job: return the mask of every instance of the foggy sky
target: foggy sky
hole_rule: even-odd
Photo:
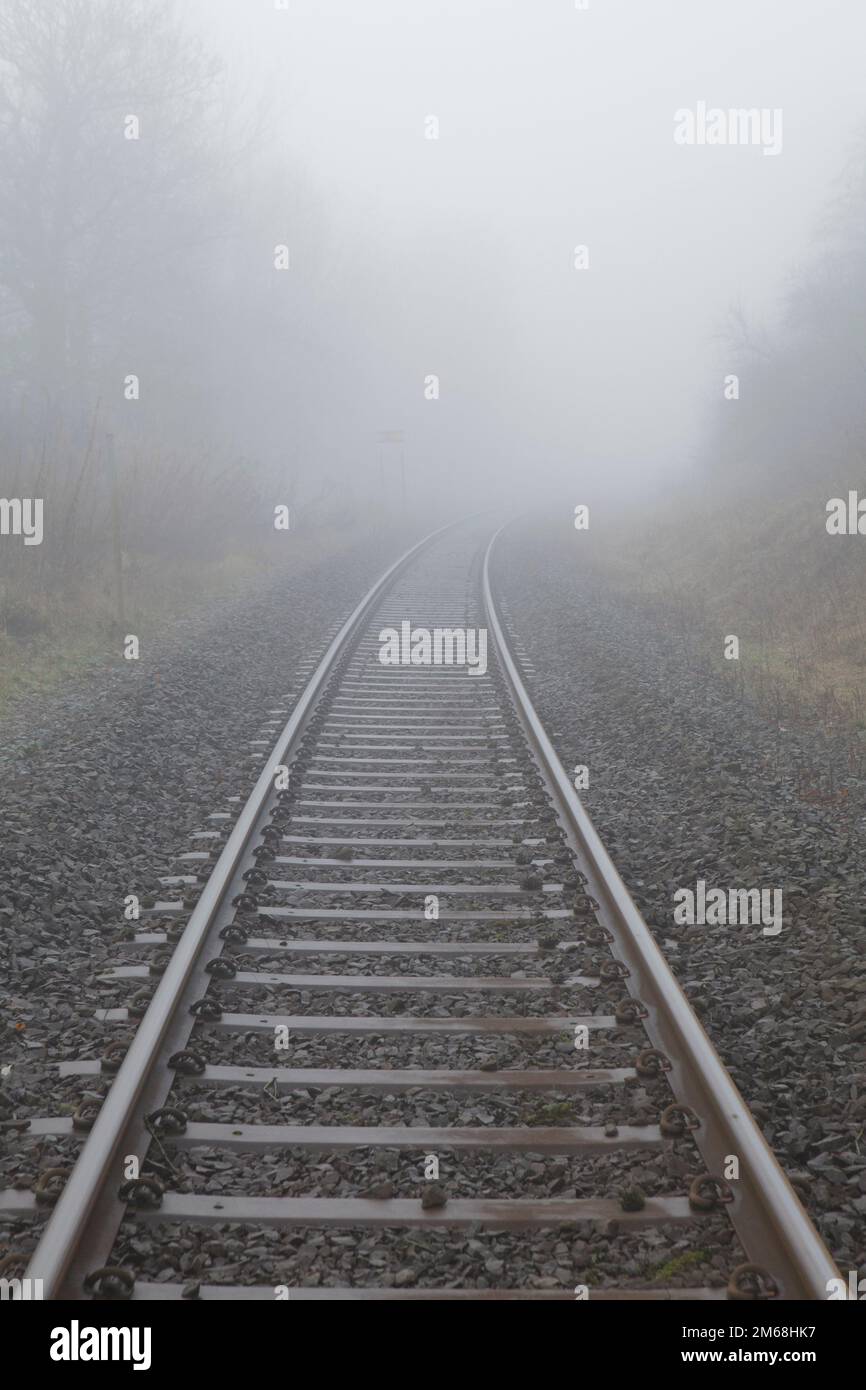
[[[379,429],[404,429],[409,474],[473,499],[477,485],[608,478],[612,469],[637,490],[695,465],[707,412],[715,408],[729,361],[719,335],[731,306],[772,324],[792,273],[820,255],[820,222],[866,116],[862,71],[866,21],[862,0],[662,0],[592,0],[584,13],[569,0],[291,0],[289,13],[275,12],[272,0],[192,0],[182,8],[206,41],[219,47],[238,83],[269,112],[268,140],[290,155],[325,233],[318,249],[329,270],[320,297],[304,297],[298,328],[311,344],[311,359],[288,389],[295,404],[292,447],[301,458],[347,475],[374,476]],[[720,107],[782,107],[784,143],[778,158],[753,147],[678,147],[673,140],[673,112],[701,101]],[[429,372],[441,378],[441,399],[424,401],[423,380]],[[589,245],[590,270],[574,271],[573,248]],[[292,240],[293,227],[263,228],[264,241]],[[439,141],[424,140],[424,120],[431,113],[440,121]],[[302,254],[290,273],[304,280]]]

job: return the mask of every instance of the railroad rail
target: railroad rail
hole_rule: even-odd
[[[291,708],[275,708],[250,748],[262,771],[246,804],[217,810],[162,886],[178,895],[149,903],[119,946],[119,961],[103,979],[127,1002],[99,1011],[109,1040],[103,1056],[59,1064],[83,1098],[75,1113],[22,1121],[21,1135],[82,1145],[71,1171],[46,1171],[34,1190],[0,1193],[0,1215],[48,1219],[24,1272],[53,1299],[575,1299],[823,1299],[836,1267],[691,1009],[592,826],[537,716],[490,576],[497,540],[474,521],[434,533],[407,552],[371,589],[310,668]],[[407,1232],[492,1231],[532,1238],[602,1228],[614,1243],[652,1230],[657,1251],[689,1231],[730,1265],[686,1289],[636,1275],[587,1282],[585,1269],[538,1286],[381,1283],[342,1280],[331,1232],[388,1232],[398,1248]],[[240,1280],[202,1256],[187,1281],[158,1279],[159,1256],[135,1257],[137,1232],[172,1247],[182,1232],[188,1246],[212,1229],[275,1233],[267,1250],[287,1270],[284,1282]],[[486,633],[486,670],[453,664],[381,664],[382,630],[421,627]],[[298,1191],[294,1169],[263,1196],[261,1169],[280,1155],[300,1155],[315,1182],[309,1156],[388,1156],[390,1178],[376,1190],[346,1195],[352,1166],[328,1177],[343,1192]],[[499,1195],[492,1163],[532,1157],[538,1168],[519,1195]],[[630,1166],[647,1154],[668,1162],[668,1187],[647,1194],[629,1178]],[[309,1230],[326,1233],[314,1264],[298,1265],[284,1237]],[[442,1110],[481,1097],[489,1107],[474,1124],[440,1122]],[[474,1163],[474,1193],[461,1186],[461,1163]],[[239,1154],[260,1162],[236,1169]]]

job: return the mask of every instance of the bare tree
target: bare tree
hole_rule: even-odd
[[[167,307],[166,279],[182,286],[184,264],[206,232],[219,157],[209,118],[219,98],[219,68],[180,27],[171,0],[20,0],[0,12],[0,319],[4,342],[3,377],[59,408],[73,395],[79,408],[107,362],[121,353],[134,315],[136,340],[141,341],[149,306]]]

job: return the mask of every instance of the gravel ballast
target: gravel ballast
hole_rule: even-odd
[[[503,537],[493,576],[509,606],[513,631],[526,647],[526,686],[566,768],[589,767],[589,786],[579,794],[672,968],[786,1171],[808,1185],[810,1211],[842,1271],[866,1266],[866,930],[865,779],[851,759],[851,730],[785,727],[738,694],[733,680],[687,659],[681,632],[640,596],[616,593],[580,559],[578,534],[564,525],[523,521]],[[718,889],[782,889],[784,926],[777,936],[764,936],[760,925],[682,925],[674,922],[675,893],[700,881]],[[803,791],[803,772],[819,768],[840,795],[822,804]]]
[[[143,634],[139,661],[125,661],[119,640],[116,657],[55,692],[32,697],[0,722],[0,1012],[3,1022],[0,1062],[11,1069],[0,1083],[0,1115],[62,1113],[82,1084],[59,1081],[54,1063],[67,1058],[99,1056],[108,1035],[93,1011],[110,1003],[112,987],[97,982],[98,973],[118,961],[117,939],[123,926],[126,895],[166,897],[158,882],[217,808],[236,814],[259,774],[250,744],[273,708],[292,706],[286,695],[303,687],[299,665],[320,655],[334,630],[384,569],[409,543],[391,535],[361,543],[312,567],[286,573],[262,590],[206,602],[193,614]],[[17,1137],[12,1132],[0,1137],[5,1181],[15,1185]]]
[[[855,1267],[866,1206],[856,1118],[861,1089],[852,1054],[861,1013],[821,1012],[804,1050],[806,979],[817,979],[819,1004],[864,1003],[856,942],[834,918],[816,926],[813,889],[826,907],[827,875],[815,885],[807,840],[799,878],[794,850],[789,851],[785,772],[769,764],[766,720],[700,671],[676,669],[677,698],[664,690],[664,630],[643,646],[663,667],[637,665],[648,620],[608,594],[578,602],[566,552],[534,551],[538,536],[508,537],[511,615],[545,681],[529,684],[565,763],[590,766],[589,808],[675,970],[790,1173],[811,1192],[811,1207],[842,1267]],[[298,663],[315,658],[382,564],[361,551],[299,579],[288,614],[284,591],[245,599],[214,620],[171,633],[148,684],[144,667],[112,671],[9,729],[12,758],[8,896],[0,896],[12,988],[5,1003],[12,1062],[4,1104],[21,1116],[69,1113],[83,1095],[104,1095],[108,1076],[60,1078],[56,1061],[99,1058],[107,1037],[93,1010],[125,1003],[143,977],[97,980],[98,973],[164,956],[166,947],[131,939],[173,925],[164,904],[136,927],[121,924],[124,897],[195,899],[208,868],[177,857],[194,845],[219,846],[262,765],[262,735],[281,723],[303,681]],[[555,949],[589,926],[585,896],[552,838],[552,863],[497,897],[497,874],[484,870],[474,893],[460,893],[461,870],[438,870],[430,879],[456,888],[457,919],[445,912],[441,940],[490,941],[492,954],[353,953],[352,941],[419,940],[417,922],[375,921],[386,870],[364,869],[367,891],[350,900],[340,889],[353,873],[341,865],[280,866],[247,925],[269,945],[226,948],[245,971],[369,977],[364,990],[224,980],[218,990],[224,1010],[267,1013],[562,1016],[563,1033],[542,1039],[489,1038],[480,1052],[464,1038],[306,1036],[294,1040],[291,1057],[276,1057],[268,1034],[210,1031],[209,1061],[243,1068],[304,1067],[575,1070],[634,1065],[636,1029],[597,1034],[590,1058],[575,1056],[569,1015],[614,1012],[622,987],[597,978],[603,949]],[[564,1289],[580,1282],[682,1286],[723,1283],[742,1253],[730,1228],[715,1219],[639,1232],[557,1230],[449,1237],[433,1230],[305,1231],[180,1230],[172,1247],[150,1223],[118,1240],[117,1254],[148,1279],[240,1282],[430,1284]],[[238,1124],[468,1126],[654,1125],[670,1096],[662,1081],[590,1079],[583,1090],[561,1084],[497,1093],[496,1078],[476,1092],[322,1084],[277,1094],[252,1075],[237,1085],[177,1078],[190,1120]],[[225,1151],[200,1147],[170,1158],[152,1150],[150,1170],[178,1192],[388,1199],[422,1194],[424,1153],[389,1149]],[[439,1155],[448,1198],[619,1196],[630,1203],[684,1190],[702,1164],[690,1140],[584,1160],[518,1153]],[[673,921],[673,893],[698,878],[716,887],[781,887],[785,896],[784,931],[769,941],[755,928],[679,927]],[[70,1139],[20,1140],[9,1129],[0,1159],[4,1185],[30,1185],[40,1169],[68,1163],[77,1147]],[[455,976],[443,991],[376,989],[376,977]],[[37,1228],[12,1221],[0,1233],[16,1249],[31,1249]],[[426,1255],[448,1248],[483,1257],[452,1271]],[[542,949],[530,955],[497,954],[496,942],[542,938]],[[339,949],[275,950],[270,943],[317,940],[340,940]],[[534,828],[550,827],[543,800],[521,792]],[[472,981],[492,974],[514,985],[473,992]],[[723,780],[709,810],[700,773]],[[349,902],[369,908],[371,918],[339,921]],[[759,766],[769,801],[758,800],[748,764]],[[240,1270],[231,1258],[239,1241],[254,1263]],[[564,674],[562,653],[586,648]],[[300,917],[313,908],[309,923],[278,916],[290,906]],[[457,920],[468,911],[482,914],[471,927]],[[219,840],[190,839],[213,826]],[[720,742],[737,727],[735,752]],[[844,1104],[836,1088],[847,1066]],[[65,787],[55,768],[72,769]]]

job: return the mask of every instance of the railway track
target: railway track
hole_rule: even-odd
[[[248,802],[219,808],[118,946],[118,961],[105,978],[118,1002],[98,1015],[107,1035],[104,1055],[59,1064],[80,1100],[75,1113],[22,1120],[20,1138],[79,1153],[70,1171],[47,1168],[35,1190],[0,1193],[3,1217],[47,1219],[31,1259],[9,1256],[3,1272],[42,1280],[45,1298],[192,1299],[821,1299],[838,1271],[681,992],[585,814],[534,711],[491,584],[493,542],[470,522],[429,536],[386,573],[310,667],[292,708],[274,708],[250,745],[262,772]],[[381,630],[412,626],[486,631],[487,671],[469,674],[466,665],[381,665]],[[462,1286],[450,1242],[467,1235],[485,1256],[481,1275]],[[268,1273],[257,1281],[237,1252],[239,1242]],[[700,1273],[686,1288],[673,1274],[688,1267]],[[421,1266],[406,1272],[407,1249]],[[603,1233],[604,1260],[591,1245]]]

